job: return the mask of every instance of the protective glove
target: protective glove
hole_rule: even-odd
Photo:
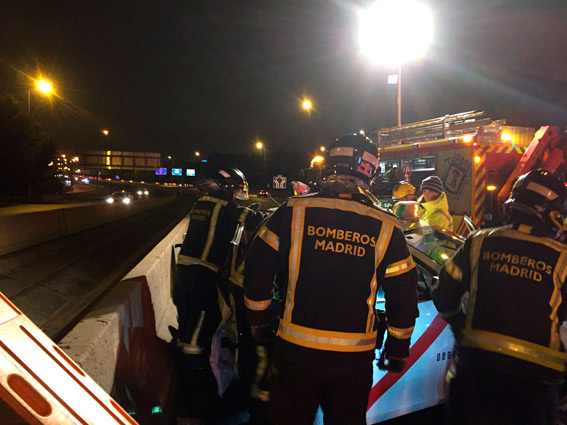
[[[465,312],[461,311],[453,317],[447,321],[450,326],[456,340],[460,340],[463,328],[465,323],[466,317]]]
[[[275,334],[273,330],[273,326],[270,324],[264,324],[266,325],[251,326],[251,330],[252,336],[255,342],[262,345],[269,345],[274,340]]]
[[[392,372],[397,373],[401,372],[404,368],[406,363],[405,359],[390,356],[385,349],[382,353],[378,362],[378,368],[381,370],[386,370]]]

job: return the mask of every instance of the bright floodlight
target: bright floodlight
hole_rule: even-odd
[[[109,131],[105,129],[103,131],[102,129],[102,134],[106,136],[110,135],[109,134]]]
[[[310,100],[306,99],[307,100],[304,100],[302,105],[304,109],[308,111],[312,108],[312,104]]]
[[[376,64],[393,65],[398,66],[407,61],[424,55],[432,39],[433,29],[432,15],[427,5],[411,0],[383,0],[376,3],[367,10],[359,14],[360,21],[359,40],[362,52]]]
[[[262,149],[263,147],[263,146],[262,142],[257,142],[256,144],[256,148],[258,149]]]
[[[42,79],[38,81],[37,80],[36,86],[37,84],[37,89],[41,92],[45,94],[48,94],[52,92],[52,87],[50,83],[47,81]]]

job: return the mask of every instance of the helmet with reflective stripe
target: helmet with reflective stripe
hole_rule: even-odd
[[[239,169],[233,168],[224,168],[217,171],[213,178],[218,184],[221,190],[228,193],[235,193],[237,198],[243,200],[248,200],[248,183],[243,173]]]
[[[335,175],[348,175],[360,179],[368,185],[376,173],[379,164],[377,147],[365,136],[361,134],[349,134],[334,141],[330,146],[328,150],[328,155],[326,176]]]
[[[504,204],[504,209],[506,213],[517,212],[523,214],[537,216],[546,224],[552,228],[558,229],[562,227],[565,211],[565,203],[567,199],[567,190],[564,184],[549,172],[541,169],[537,169],[519,177],[512,189],[510,197]]]

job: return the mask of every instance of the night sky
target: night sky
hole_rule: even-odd
[[[32,114],[62,146],[74,149],[103,149],[148,151],[190,158],[195,150],[252,154],[257,137],[270,149],[306,150],[361,128],[369,131],[396,124],[396,88],[386,84],[387,75],[395,70],[371,65],[359,52],[357,40],[357,12],[371,2],[326,0],[191,1],[171,0],[100,0],[48,1],[2,0],[0,7],[0,92],[15,94],[27,107],[28,76],[36,76],[39,71],[54,81],[59,96],[50,105],[38,95],[32,94]],[[435,19],[434,41],[425,58],[403,65],[403,122],[408,122],[471,110],[485,110],[494,119],[507,118],[508,124],[522,126],[567,125],[567,1],[429,0]],[[317,111],[307,115],[299,105],[305,94],[312,100]],[[111,130],[108,139],[101,135],[102,128]]]

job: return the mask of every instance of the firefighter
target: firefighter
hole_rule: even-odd
[[[211,415],[217,400],[217,384],[209,363],[211,339],[221,319],[217,286],[219,271],[227,259],[231,239],[235,232],[242,209],[236,204],[236,199],[248,199],[248,184],[244,175],[240,170],[233,168],[226,168],[218,171],[212,179],[203,180],[199,184],[199,188],[208,193],[197,200],[190,213],[190,222],[177,262],[178,281],[174,287],[173,297],[177,308],[179,327],[177,335],[177,345],[180,350],[178,404],[178,424],[201,424]]]
[[[267,405],[269,400],[269,376],[271,355],[271,345],[254,343],[250,333],[250,325],[246,315],[246,309],[244,303],[243,285],[245,262],[245,254],[254,234],[258,227],[265,218],[264,214],[260,212],[254,215],[245,210],[239,218],[239,225],[233,237],[229,263],[228,289],[234,300],[237,321],[238,337],[238,364],[239,378],[246,391],[248,392],[247,403],[249,414],[249,425],[271,425],[271,421]]]
[[[503,208],[510,225],[478,231],[469,236],[465,243],[441,270],[439,284],[432,288],[432,297],[441,316],[450,324],[456,339],[456,357],[454,368],[449,375],[450,381],[448,412],[450,424],[517,424],[554,425],[558,404],[559,388],[566,370],[565,349],[560,339],[559,327],[566,318],[567,277],[567,247],[552,239],[560,229],[564,229],[565,202],[567,195],[564,185],[549,173],[542,170],[533,170],[519,178]],[[468,301],[463,295],[468,293]]]
[[[415,187],[408,182],[404,181],[395,186],[392,192],[392,199],[397,202],[404,201],[415,201],[416,199],[415,195],[416,191]]]
[[[453,230],[453,220],[450,213],[446,194],[443,190],[443,184],[439,177],[432,175],[423,180],[420,187],[422,194],[418,200],[419,204],[418,214],[420,218],[429,224],[434,225],[449,230]]]
[[[377,290],[382,286],[385,292],[388,318],[388,335],[382,355],[382,367],[399,373],[404,367],[417,312],[416,284],[417,280],[415,266],[396,218],[376,206],[365,193],[378,165],[377,148],[364,135],[352,134],[337,139],[328,150],[328,168],[320,193],[287,199],[261,228],[247,256],[244,279],[245,303],[249,313],[252,335],[257,342],[269,343],[273,338],[272,285],[276,276],[285,283],[281,293],[285,294],[284,307],[274,344],[273,379],[269,404],[276,424],[312,424],[319,404],[328,424],[366,425],[366,406],[372,383],[372,364],[376,347],[377,325],[374,308]]]

